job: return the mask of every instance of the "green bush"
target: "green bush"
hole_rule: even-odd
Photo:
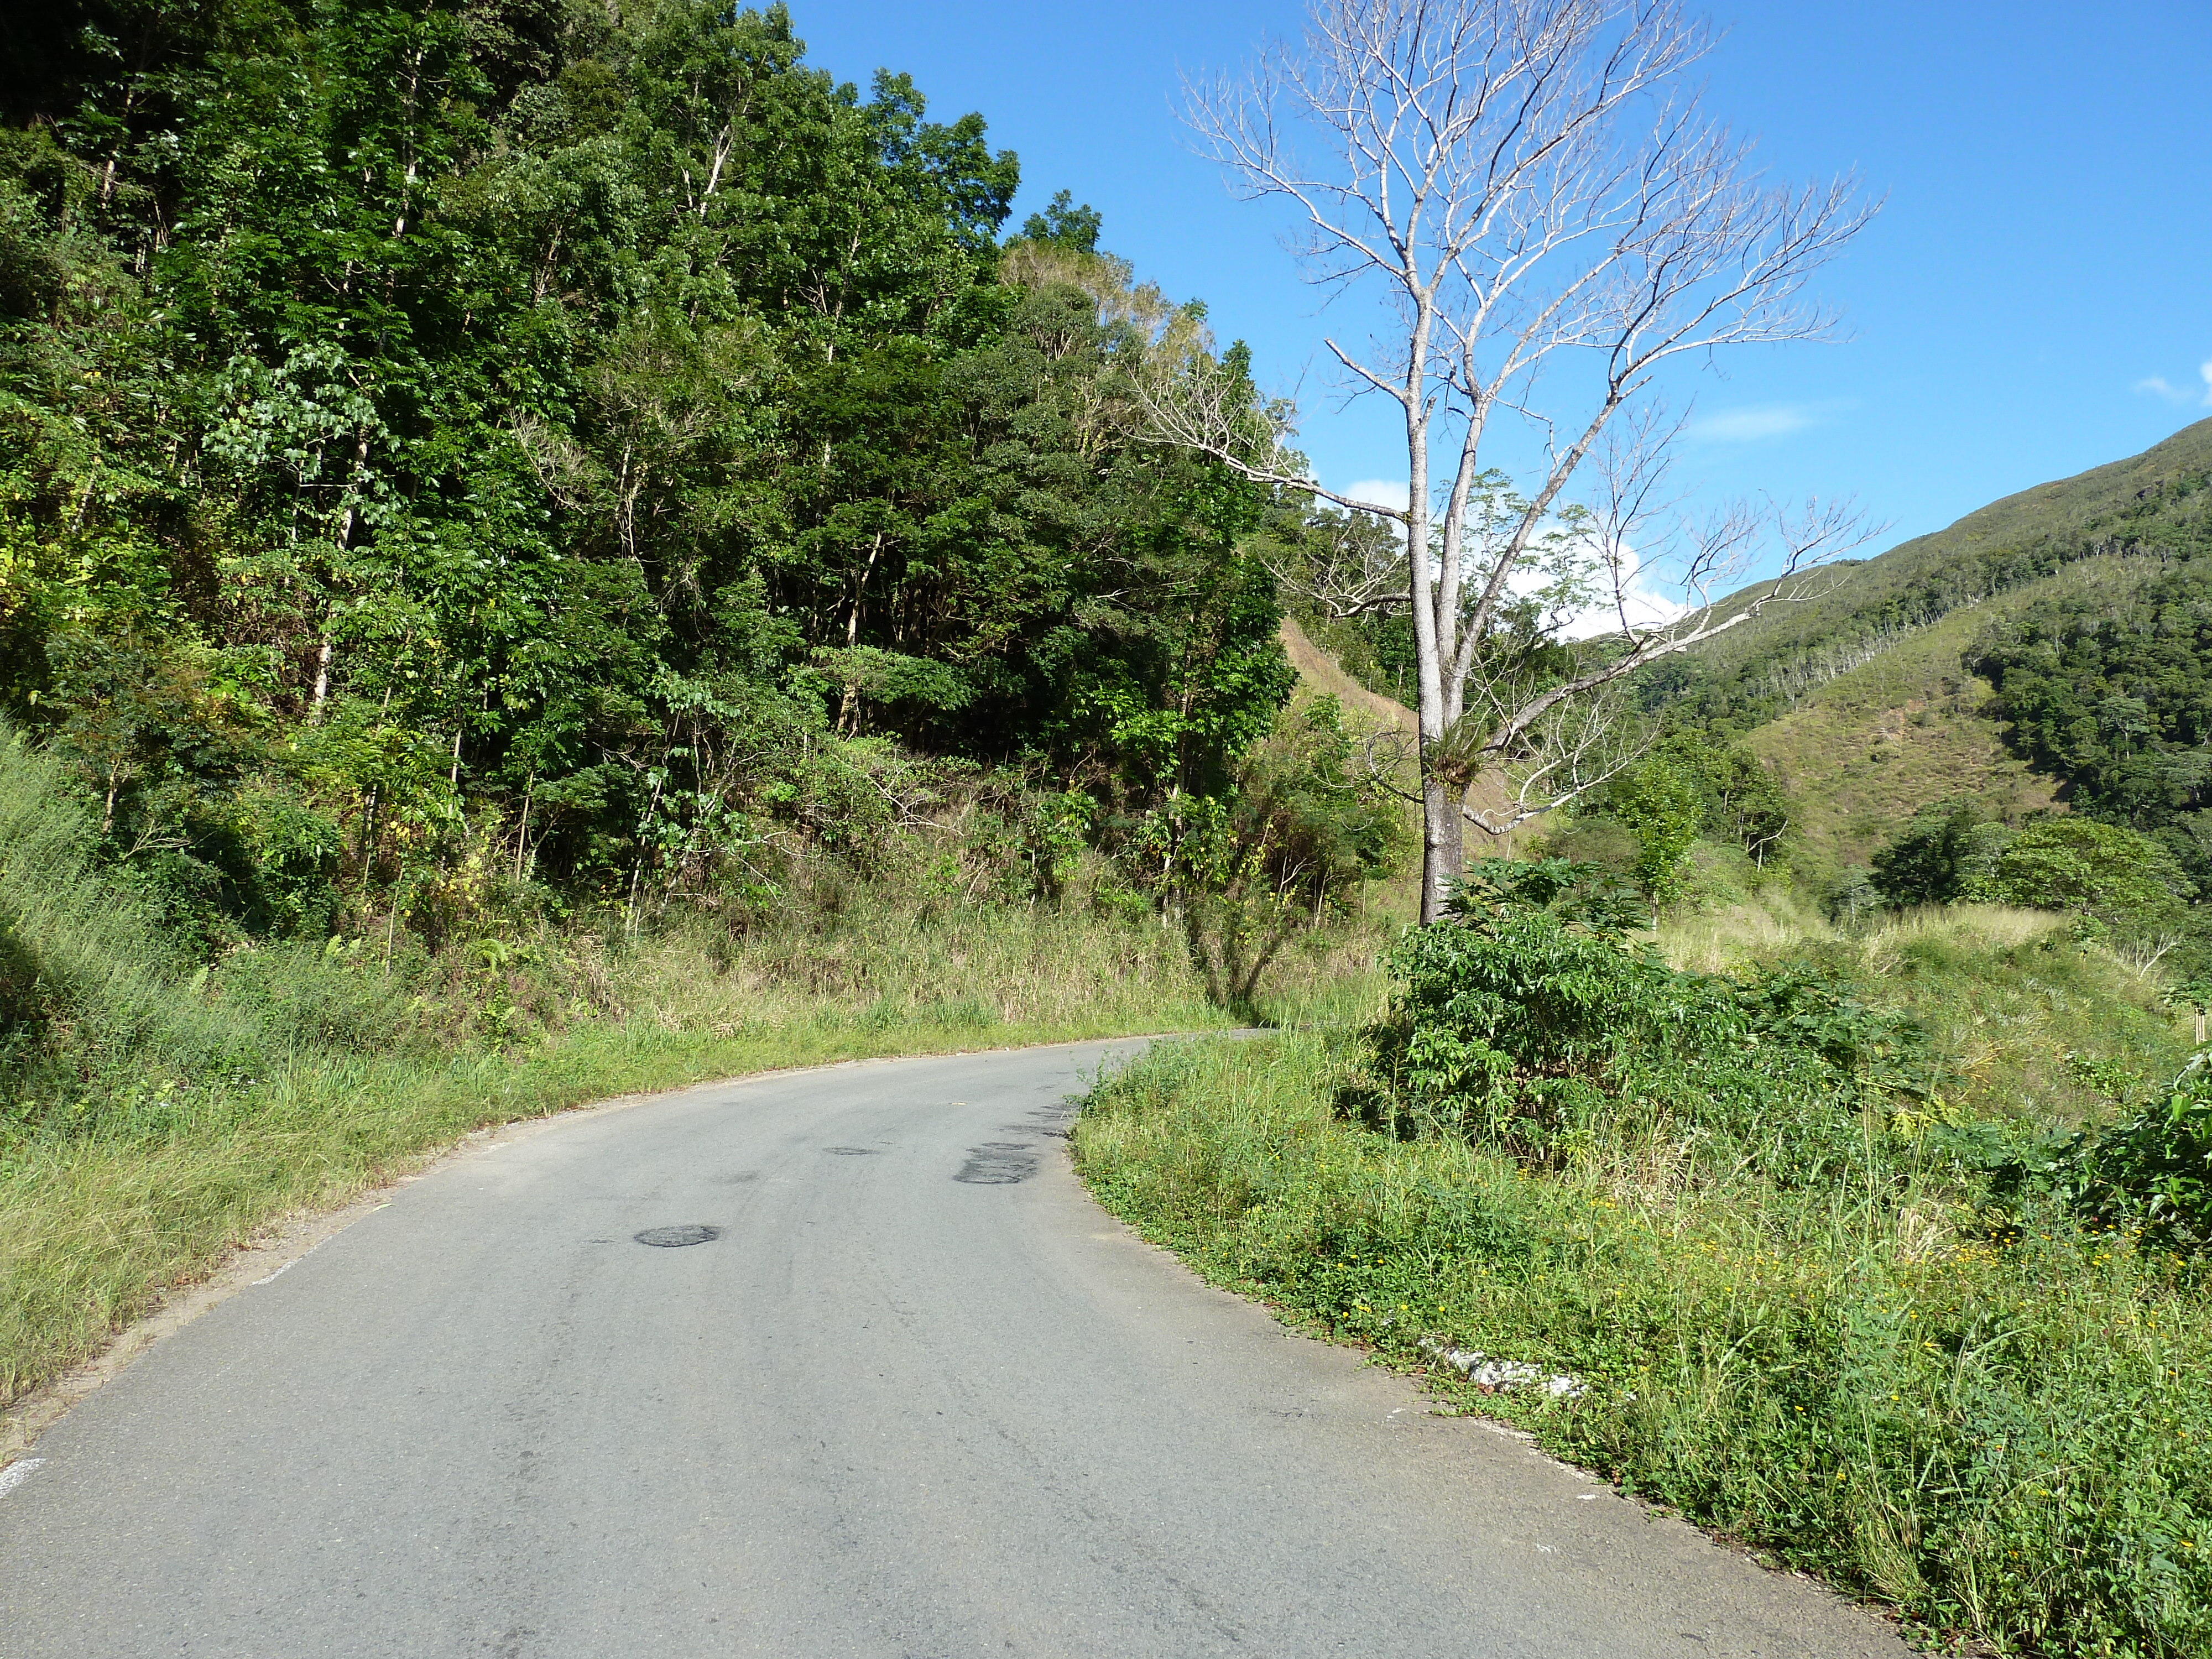
[[[1872,855],[1870,878],[1873,887],[1888,904],[1899,908],[1951,902],[1962,896],[1962,865],[1971,857],[1972,837],[1980,825],[1979,814],[1971,803],[1952,802],[1922,809],[1896,837]]]
[[[2212,1076],[2195,1068],[2128,1119],[2107,1128],[2078,1133],[2048,1168],[2057,1184],[2094,1222],[2112,1229],[2125,1227],[2160,1248],[2197,1255],[2212,1246]]]
[[[2126,827],[2069,815],[2034,819],[2004,842],[1987,875],[1969,878],[1964,896],[1977,900],[2075,912],[2093,916],[2110,927],[2132,936],[2179,930],[2195,888],[2171,852],[2159,842]]]
[[[1746,1147],[1778,1179],[1818,1181],[1866,1158],[1869,1133],[1885,1133],[1894,1105],[1927,1097],[1925,1042],[1911,1021],[1869,1008],[1829,973],[1800,963],[1740,981],[1674,970],[1626,936],[1636,912],[1595,867],[1551,860],[1526,866],[1493,860],[1459,890],[1445,922],[1407,933],[1390,958],[1399,986],[1388,1017],[1368,1035],[1372,1054],[1368,1112],[1382,1120],[1502,1146],[1526,1157],[1555,1164],[1601,1133],[1664,1124]]]
[[[1954,802],[1924,809],[1889,843],[1872,856],[1872,884],[1895,908],[1963,902],[2068,911],[2092,920],[2124,943],[2179,935],[2189,923],[2187,903],[2197,890],[2179,861],[2162,843],[2128,828],[2073,815],[2039,816],[2018,829],[1983,820],[1972,803]]]
[[[1602,810],[1628,830],[1638,846],[1632,872],[1644,892],[1656,902],[1669,902],[1682,890],[1684,863],[1704,822],[1705,805],[1699,774],[1668,754],[1658,752],[1626,770],[1607,786],[1602,797]]]

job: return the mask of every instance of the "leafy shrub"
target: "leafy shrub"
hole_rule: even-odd
[[[2112,1228],[2127,1227],[2161,1248],[2194,1254],[2212,1247],[2212,1076],[2194,1066],[2169,1090],[2121,1123],[2075,1135],[2049,1167],[2061,1189],[2094,1220]]]
[[[1632,871],[1642,890],[1656,902],[1668,902],[1679,895],[1683,884],[1683,865],[1704,821],[1705,805],[1699,775],[1668,754],[1655,754],[1622,773],[1608,785],[1602,799],[1603,810],[1632,834],[1639,848]]]
[[[1571,1158],[1608,1121],[1669,1121],[1747,1148],[1778,1178],[1808,1182],[1867,1156],[1862,1119],[1927,1097],[1925,1040],[1912,1021],[1869,1008],[1828,971],[1802,963],[1761,972],[1747,981],[1674,970],[1626,937],[1633,907],[1593,867],[1555,860],[1517,866],[1492,860],[1458,890],[1445,922],[1408,933],[1390,959],[1399,986],[1388,1017],[1368,1034],[1378,1090],[1364,1109],[1413,1129],[1496,1144],[1547,1164]]]
[[[1333,1118],[1328,1083],[1342,1061],[1326,1038],[1299,1034],[1255,1042],[1164,1046],[1092,1094],[1077,1126],[1078,1167],[1108,1206],[1217,1282],[1261,1297],[1314,1328],[1429,1372],[1434,1389],[1458,1407],[1517,1423],[1553,1451],[1853,1591],[1893,1602],[1943,1651],[2155,1659],[2212,1651],[2212,1395],[2202,1384],[2212,1352],[2202,1292],[2165,1253],[2076,1219],[2045,1194],[2030,1194],[2010,1228],[1962,1234],[1955,1226],[1964,1188],[1922,1141],[1889,1137],[1861,1182],[1789,1187],[1735,1161],[1699,1193],[1623,1184],[1617,1164],[1539,1177],[1497,1148],[1440,1138],[1406,1143]],[[1480,1386],[1433,1362],[1436,1348],[1468,1348],[1580,1381],[1580,1394]]]
[[[2128,942],[2181,931],[2195,887],[2172,852],[2159,842],[2130,829],[2073,815],[2039,816],[2018,829],[1984,821],[1972,802],[1953,802],[1923,809],[1892,842],[1872,856],[1871,884],[1894,907],[1969,902],[2075,912]]]
[[[1385,874],[1410,849],[1403,814],[1395,800],[1359,764],[1334,697],[1322,697],[1279,715],[1266,738],[1236,763],[1230,788],[1212,797],[1187,793],[1150,817],[1122,850],[1122,863],[1133,877],[1148,867],[1166,872],[1167,898],[1180,910],[1192,957],[1216,1002],[1249,1010],[1267,969],[1300,926],[1346,913],[1364,882]]]
[[[2179,929],[2195,888],[2171,852],[2151,837],[2122,826],[2070,815],[2033,819],[2004,843],[1987,875],[1969,878],[1966,897],[2088,915],[2130,936]]]
[[[1871,884],[1886,902],[1897,908],[1951,902],[1961,897],[1962,865],[1967,861],[1972,844],[1970,838],[1980,825],[1979,815],[1970,803],[1952,802],[1922,809],[1897,836],[1871,857]]]

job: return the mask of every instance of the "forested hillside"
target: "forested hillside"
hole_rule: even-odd
[[[1400,861],[1405,831],[1327,697],[1293,705],[1274,577],[1252,549],[1303,537],[1306,508],[1148,435],[1128,397],[1139,364],[1201,364],[1249,394],[1242,348],[1214,352],[1199,303],[1173,301],[1100,246],[1100,216],[1063,192],[1015,225],[1018,164],[973,113],[938,120],[910,79],[884,71],[865,93],[810,66],[793,16],[685,0],[337,4],[314,0],[93,0],[0,25],[0,1403],[40,1382],[287,1208],[331,1204],[477,1125],[617,1092],[815,1060],[1220,1024],[1350,979],[1371,988],[1361,893]]]
[[[1647,705],[1686,718],[1743,730],[1775,718],[1827,681],[1867,661],[1913,631],[2056,573],[2075,562],[2108,554],[2173,560],[2212,551],[2212,523],[2204,483],[2212,471],[2212,419],[2196,423],[2140,455],[2010,495],[1974,512],[1943,531],[1911,540],[1873,559],[1834,567],[1810,585],[1802,602],[1776,605],[1695,652],[1656,666],[1645,678]]]
[[[2067,811],[2149,838],[2124,844],[2165,861],[2178,900],[2212,894],[2203,790],[2212,746],[2204,691],[2212,640],[2203,625],[2212,553],[2212,420],[2189,427],[2143,454],[2014,495],[1875,558],[1814,574],[1798,600],[1776,606],[1640,678],[1640,700],[1654,726],[1685,742],[1742,746],[1790,798],[1792,870],[1809,897],[1857,905],[1887,843],[1919,835],[1913,821],[1924,811],[1985,827],[1985,842],[2052,810]],[[1892,893],[1894,902],[1959,895],[1963,874]],[[2212,914],[2199,903],[2189,912],[2192,939]],[[2021,889],[2011,895],[2033,903],[2047,896]],[[1583,804],[1606,815],[1605,797]]]
[[[1241,546],[1275,506],[1217,467],[1143,441],[1120,386],[1137,356],[1206,349],[1200,305],[1176,306],[1097,247],[1098,216],[1065,196],[1002,240],[1019,172],[975,114],[938,122],[909,79],[883,72],[865,95],[808,65],[791,16],[678,0],[603,11],[528,0],[450,8],[205,1],[12,26],[0,99],[0,707],[66,764],[114,867],[203,950],[267,933],[322,936],[386,905],[432,941],[465,927],[496,873],[582,902],[764,903],[808,849],[864,858],[869,837],[955,798],[996,801],[1034,886],[1084,837],[1172,878],[1180,847],[1216,799],[1289,690],[1273,580]]]

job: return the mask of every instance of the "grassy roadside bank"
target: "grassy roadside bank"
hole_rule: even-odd
[[[1448,1138],[1404,1141],[1340,1117],[1334,1092],[1348,1064],[1344,1038],[1300,1032],[1244,1044],[1190,1042],[1159,1050],[1093,1097],[1077,1128],[1078,1166],[1106,1206],[1217,1283],[1271,1301],[1297,1323],[1407,1366],[1427,1366],[1436,1342],[1580,1378],[1587,1391],[1568,1399],[1525,1387],[1487,1395],[1440,1364],[1429,1376],[1444,1396],[1531,1430],[1549,1449],[1851,1592],[1892,1603],[1933,1638],[2009,1654],[2180,1656],[2212,1648],[2212,1473],[2203,1449],[2212,1433],[2212,1321],[2172,1258],[2024,1209],[2016,1236],[1973,1237],[1926,1185],[1922,1203],[1847,1186],[1798,1191],[1726,1181],[1700,1193],[1674,1184],[1660,1146],[1647,1166],[1538,1171],[1505,1154]]]
[[[497,863],[466,862],[413,884],[405,914],[353,905],[310,936],[188,940],[147,884],[126,880],[96,855],[95,813],[70,794],[52,761],[19,743],[0,742],[0,1407],[45,1385],[159,1301],[286,1214],[338,1206],[479,1127],[627,1093],[822,1061],[1223,1027],[1237,1022],[1208,1000],[1182,933],[1132,904],[1095,856],[1071,868],[1052,899],[1005,892],[1008,853],[987,823],[890,836],[865,861],[799,858],[773,910],[678,904],[566,909],[558,893],[502,878]],[[1291,1025],[1371,1017],[1376,921],[1304,933],[1269,973],[1264,1016]]]

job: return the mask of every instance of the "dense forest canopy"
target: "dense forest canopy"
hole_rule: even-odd
[[[2212,557],[2145,557],[2121,573],[2125,578],[2051,598],[1982,632],[1969,662],[1996,687],[2010,747],[2039,768],[2068,781],[2075,809],[2155,834],[2180,858],[2201,885],[2212,885]],[[2179,479],[2170,488],[2176,495],[2203,495],[2212,488],[2212,474]]]
[[[684,0],[633,3],[102,0],[9,24],[0,76],[0,687],[7,713],[69,758],[119,865],[210,945],[238,928],[320,929],[341,890],[491,863],[577,894],[768,882],[778,825],[830,843],[901,805],[917,757],[1040,797],[1075,785],[1089,832],[1174,849],[1261,736],[1289,691],[1273,579],[1248,548],[1270,520],[1295,536],[1302,509],[1144,436],[1121,388],[1145,352],[1207,350],[1201,307],[1174,305],[1097,246],[1099,217],[1065,194],[1003,240],[1019,169],[975,114],[939,123],[909,78],[883,71],[866,94],[807,65],[790,15]]]

